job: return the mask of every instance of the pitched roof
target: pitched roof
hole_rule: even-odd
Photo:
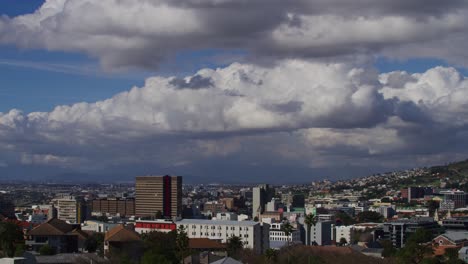
[[[89,237],[89,234],[86,232],[79,229],[75,229],[70,233],[78,236],[82,239],[85,239]]]
[[[459,232],[455,231],[453,232],[448,232],[440,235],[439,237],[444,237],[450,241],[451,242],[457,244],[468,240],[468,232],[466,231],[461,231]],[[437,240],[438,237],[437,237],[433,240]]]
[[[224,244],[218,241],[209,239],[207,238],[190,238],[189,241],[189,248],[192,249],[226,249],[227,246]]]
[[[65,221],[54,218],[32,229],[28,234],[31,235],[43,236],[64,235],[72,231],[73,230],[73,226],[65,222]]]
[[[105,237],[105,241],[118,242],[122,242],[137,241],[141,240],[138,234],[134,231],[130,230],[126,228],[123,225],[119,225],[106,232]]]

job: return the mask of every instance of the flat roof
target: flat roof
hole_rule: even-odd
[[[215,220],[195,219],[182,219],[184,220],[177,221],[176,224],[191,224],[212,225],[222,225],[243,226],[254,226],[261,223],[253,221],[242,221],[222,220]]]

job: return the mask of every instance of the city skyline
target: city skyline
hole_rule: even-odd
[[[4,0],[0,8],[0,180],[69,181],[131,181],[136,175],[183,175],[188,182],[273,183],[307,182],[323,179],[343,179],[411,168],[440,165],[468,159],[468,87],[467,54],[464,44],[468,38],[468,4],[463,1],[442,2],[438,1],[321,1],[265,2],[260,0],[242,1],[117,1],[43,0],[25,1]]]

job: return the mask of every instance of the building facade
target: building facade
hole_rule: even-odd
[[[454,206],[454,209],[467,207],[466,206],[467,202],[466,204],[467,197],[465,192],[464,191],[456,190],[449,190],[451,191],[447,191],[439,192],[444,195],[444,202],[447,202],[452,201]]]
[[[176,230],[177,228],[176,224],[172,221],[170,220],[166,220],[160,219],[158,220],[139,220],[135,222],[135,231],[140,234],[147,233],[154,231],[168,233],[168,232]]]
[[[207,238],[220,241],[223,243],[227,243],[228,239],[233,236],[241,237],[240,238],[244,244],[244,247],[253,249],[258,254],[264,253],[266,249],[270,248],[269,243],[269,224],[262,224],[252,221],[234,221],[212,220],[188,219],[183,219],[183,220],[176,222],[177,227],[183,226],[189,238]]]
[[[335,236],[334,241],[335,239],[336,243],[342,243],[340,242],[344,239],[346,242],[346,244],[350,244],[351,243],[352,235],[354,228],[353,226],[336,226],[335,229]]]
[[[423,228],[431,231],[434,235],[440,233],[440,226],[431,218],[421,218],[401,220],[393,222],[388,222],[383,224],[383,235],[382,239],[392,241],[393,246],[397,248],[402,248],[405,244],[408,237],[418,229]]]
[[[282,223],[273,223],[270,225],[269,238],[270,242],[270,247],[275,249],[279,249],[284,246],[290,244],[302,244],[300,230],[294,229],[287,237],[284,231],[282,231]]]
[[[94,214],[98,213],[104,215],[109,214],[113,215],[128,216],[135,216],[135,200],[132,198],[121,199],[119,198],[106,198],[104,199],[96,199],[92,201],[92,211]]]
[[[57,218],[61,220],[65,221],[69,223],[79,223],[79,214],[78,203],[76,199],[74,197],[70,196],[71,197],[66,197],[59,199],[56,200],[57,204]]]
[[[135,200],[135,214],[138,216],[154,216],[159,212],[166,218],[174,218],[181,217],[182,213],[182,176],[167,176],[142,176],[136,177]]]

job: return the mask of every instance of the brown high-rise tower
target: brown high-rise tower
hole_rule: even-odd
[[[136,177],[135,215],[140,216],[155,216],[158,211],[160,211],[164,217],[169,218],[180,217],[182,213],[182,176],[167,176],[140,176]]]

